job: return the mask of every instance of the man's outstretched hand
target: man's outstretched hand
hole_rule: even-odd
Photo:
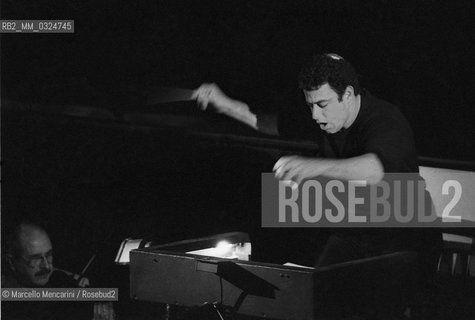
[[[215,83],[204,83],[198,88],[194,92],[192,98],[197,100],[198,105],[202,110],[206,110],[210,105],[214,108],[216,112],[221,113],[226,113],[231,112],[234,106],[233,100],[228,97]]]
[[[206,110],[210,105],[215,111],[215,112],[224,114],[241,122],[248,125],[257,130],[257,116],[252,112],[247,104],[241,101],[229,98],[215,83],[204,83],[194,91],[192,98],[196,100],[198,105],[202,110]]]
[[[290,180],[296,182],[298,185],[302,180],[322,175],[328,167],[325,162],[320,160],[316,158],[311,158],[299,156],[284,156],[279,159],[274,165],[273,170],[275,173],[275,177],[281,180]]]

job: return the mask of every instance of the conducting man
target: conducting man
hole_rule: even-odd
[[[312,177],[323,176],[331,179],[350,180],[365,180],[370,184],[375,184],[381,181],[386,173],[418,173],[418,166],[415,145],[411,128],[408,122],[397,107],[375,97],[360,87],[357,74],[349,62],[337,54],[320,54],[315,56],[303,67],[299,77],[299,87],[303,92],[310,116],[321,130],[317,130],[314,138],[318,145],[319,153],[317,157],[287,156],[281,157],[275,164],[273,169],[277,178],[299,182]],[[401,250],[416,250],[420,255],[424,270],[434,270],[441,239],[440,233],[431,231],[421,233],[414,230],[385,229],[387,230],[345,230],[330,237],[316,264],[321,266]],[[203,84],[194,92],[197,103],[203,110],[212,107],[216,112],[224,114],[267,134],[279,134],[278,119],[256,113],[244,102],[230,98],[215,84]]]

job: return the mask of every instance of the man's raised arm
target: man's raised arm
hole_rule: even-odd
[[[278,134],[276,116],[259,115],[253,112],[246,103],[228,97],[215,83],[205,83],[195,90],[193,98],[197,100],[198,105],[202,110],[206,110],[210,106],[218,113],[222,113],[243,123],[253,128],[254,129],[267,134],[276,135]]]

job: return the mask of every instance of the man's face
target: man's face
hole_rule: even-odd
[[[23,285],[35,287],[38,286],[45,286],[48,282],[53,270],[53,263],[52,246],[48,235],[41,231],[37,230],[33,230],[32,232],[22,234],[20,238],[20,245],[21,249],[16,255],[12,257],[12,266],[13,270],[16,274],[18,279]]]
[[[346,96],[346,91],[340,102],[338,99],[338,94],[327,84],[325,84],[316,90],[304,91],[305,99],[311,110],[313,119],[317,122],[322,130],[332,134],[341,130],[349,120],[350,116],[350,109],[348,104],[348,100]]]

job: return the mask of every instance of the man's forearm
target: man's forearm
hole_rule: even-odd
[[[229,106],[223,113],[243,123],[248,125],[254,129],[266,134],[273,135],[278,135],[277,122],[277,116],[268,114],[257,114],[251,111],[249,107],[246,103],[236,100],[231,100],[228,102]]]
[[[258,130],[257,123],[257,115],[252,112],[247,104],[243,102],[237,100],[233,100],[229,99],[228,106],[223,112],[224,114],[237,120],[251,127],[256,130]]]
[[[376,155],[372,153],[368,153],[363,155],[346,159],[316,159],[316,165],[324,168],[322,175],[331,178],[349,180],[366,180],[370,184],[376,184],[381,181],[384,175],[384,170],[380,161]]]
[[[197,100],[198,106],[205,111],[208,105],[212,105],[217,113],[223,114],[247,125],[254,129],[267,134],[276,135],[278,134],[277,125],[277,116],[259,115],[251,111],[251,110],[247,104],[241,101],[230,98],[214,83],[205,83],[193,92],[192,98]]]
[[[303,180],[320,176],[324,176],[330,178],[344,180],[366,180],[368,184],[376,184],[381,181],[384,175],[383,167],[380,161],[376,155],[372,153],[368,153],[360,156],[346,159],[332,159],[312,158],[297,156],[285,156],[280,158],[274,166],[273,170],[277,178],[283,180],[292,180],[298,183]]]

